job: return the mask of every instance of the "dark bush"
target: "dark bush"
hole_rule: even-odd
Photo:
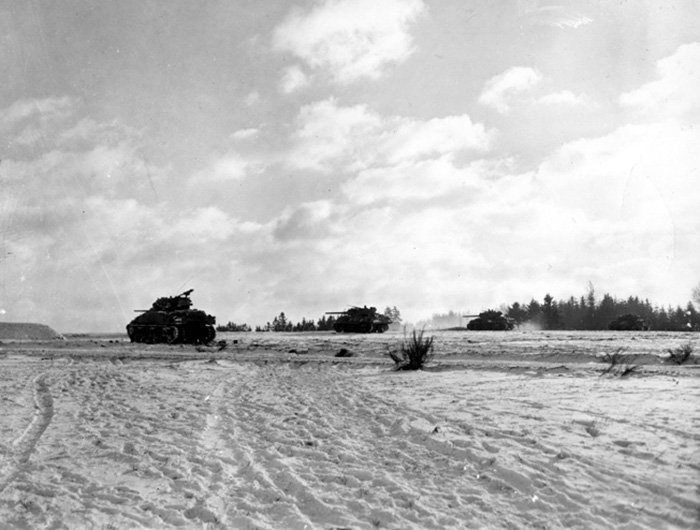
[[[694,349],[692,344],[693,343],[689,342],[675,349],[668,349],[669,356],[668,360],[674,362],[679,365],[683,364],[690,359]]]
[[[424,331],[417,332],[414,328],[410,339],[405,338],[401,346],[400,355],[394,352],[389,352],[389,355],[395,363],[397,370],[416,370],[421,369],[424,365],[432,356],[434,337],[424,337]]]
[[[608,363],[608,366],[603,370],[602,374],[607,374],[616,375],[623,377],[630,375],[639,367],[630,363],[632,356],[623,354],[621,349],[620,349],[613,353],[605,353],[602,358],[602,361]]]

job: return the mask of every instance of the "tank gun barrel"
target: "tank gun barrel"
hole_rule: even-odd
[[[186,291],[179,295],[177,296],[182,297],[187,297],[192,293],[194,289],[190,289]]]
[[[340,315],[347,314],[347,311],[339,311],[335,312],[325,312],[325,314],[332,315],[336,314]]]

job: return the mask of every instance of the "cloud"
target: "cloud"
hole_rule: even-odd
[[[600,282],[611,290],[625,283],[625,278],[636,278],[646,291],[660,295],[661,300],[683,299],[682,285],[693,282],[693,272],[700,268],[700,256],[697,252],[700,223],[697,214],[700,192],[695,184],[699,178],[700,157],[691,146],[700,143],[700,132],[669,123],[626,125],[605,136],[572,142],[559,149],[540,165],[532,199],[545,204],[549,211],[560,210],[556,224],[567,228],[567,237],[551,238],[551,242],[576,242],[576,246],[562,246],[562,252],[571,254],[572,275],[583,280],[587,273],[595,283]],[[548,233],[543,229],[537,232],[540,236]]]
[[[547,94],[538,98],[538,102],[545,105],[568,106],[583,106],[585,107],[590,106],[589,100],[586,96],[581,94],[577,95],[568,90],[565,90],[548,94]]]
[[[256,128],[248,128],[244,129],[240,129],[231,134],[231,138],[235,141],[239,141],[251,139],[257,137],[260,131]]]
[[[695,117],[700,109],[700,41],[680,46],[672,55],[658,61],[656,67],[658,79],[620,96],[620,103],[652,117],[671,116],[679,117],[691,113]]]
[[[545,26],[556,27],[560,29],[575,29],[593,22],[593,19],[581,13],[566,6],[554,5],[550,5],[540,6],[538,1],[527,0],[521,1],[519,3],[520,18],[528,24],[536,26]]]
[[[394,165],[403,162],[438,157],[470,151],[487,151],[491,146],[495,133],[481,124],[472,122],[467,115],[450,116],[425,120],[396,116],[383,117],[364,105],[348,107],[339,106],[336,100],[332,98],[304,106],[297,117],[297,129],[293,136],[293,145],[288,157],[288,163],[296,168],[328,171],[341,168],[345,171],[354,171],[376,165]]]
[[[387,0],[380,2],[369,0],[326,0],[307,11],[295,10],[274,30],[273,45],[278,50],[292,53],[304,61],[313,70],[326,69],[337,83],[346,83],[365,78],[375,79],[380,77],[389,65],[403,62],[413,51],[411,37],[407,29],[426,8],[421,0]]]
[[[214,158],[207,167],[198,171],[191,176],[188,181],[190,185],[200,185],[204,183],[220,182],[241,180],[252,175],[259,174],[265,166],[256,158],[247,157],[240,153],[232,151],[221,156]],[[250,137],[246,135],[242,137]]]
[[[184,217],[175,221],[166,231],[179,240],[195,240],[200,242],[204,240],[212,242],[226,240],[236,229],[236,222],[218,208],[213,206],[209,206],[196,209]]]
[[[297,117],[297,129],[293,136],[294,146],[287,160],[293,167],[323,170],[331,170],[331,163],[343,159],[348,163],[347,158],[352,156],[367,157],[357,149],[368,137],[376,135],[381,128],[382,118],[368,109],[366,105],[357,105],[350,107],[340,107],[334,98],[303,106]]]
[[[72,113],[72,109],[77,105],[78,101],[74,98],[65,96],[63,97],[52,97],[37,99],[23,99],[15,102],[0,113],[0,128],[4,129],[12,127],[25,120],[36,117],[45,122],[51,120],[64,118]]]
[[[288,94],[296,91],[308,85],[309,81],[308,77],[298,65],[293,65],[284,69],[281,81],[280,82],[280,89],[282,93]]]
[[[343,239],[353,241],[351,251],[366,257],[361,268],[369,273],[390,266],[392,283],[364,288],[366,298],[385,296],[396,302],[406,314],[422,314],[470,305],[474,310],[513,300],[527,301],[532,296],[541,297],[546,291],[560,298],[583,292],[588,281],[618,296],[644,294],[660,301],[685,298],[684,285],[689,285],[700,266],[698,250],[700,189],[696,186],[700,155],[693,145],[700,145],[700,131],[676,124],[660,122],[622,126],[606,135],[569,142],[545,157],[534,172],[518,173],[516,165],[505,160],[475,161],[464,167],[455,166],[449,157],[361,170],[342,186],[348,200],[345,212],[333,223]],[[320,254],[318,259],[343,259],[343,273],[351,277],[359,259],[337,247],[332,255]],[[417,299],[406,292],[411,284]]]
[[[404,201],[410,199],[419,199],[423,201],[431,201],[438,197],[457,193],[468,197],[478,191],[478,180],[469,168],[460,169],[455,166],[451,156],[444,156],[437,159],[431,159],[414,162],[405,162],[390,166],[370,168],[359,172],[357,176],[343,185],[343,191],[350,200],[357,204],[367,204],[379,201]]]
[[[404,161],[455,153],[468,149],[479,151],[484,151],[489,148],[495,133],[487,130],[482,124],[474,124],[467,115],[459,115],[432,119],[424,121],[397,117],[390,120],[388,130],[383,131],[379,144],[379,148],[388,164],[395,164]]]
[[[240,249],[253,249],[264,227],[234,218],[217,206],[183,207],[159,201],[156,189],[165,190],[173,188],[173,178],[166,170],[146,163],[140,155],[141,135],[117,122],[100,122],[87,115],[81,105],[26,105],[15,105],[14,119],[5,122],[19,129],[33,128],[41,132],[43,140],[31,146],[11,147],[4,153],[0,166],[0,220],[4,307],[10,320],[44,321],[61,329],[121,329],[130,317],[131,297],[140,292],[173,292],[172,281],[180,282],[193,274],[217,276],[225,272],[235,260],[224,246],[210,262],[202,263],[201,258],[223,242]],[[59,120],[55,110],[61,108]]]
[[[275,220],[273,234],[277,240],[287,241],[301,239],[313,239],[317,240],[322,237],[326,237],[330,232],[330,226],[331,218],[335,216],[334,211],[335,205],[329,201],[323,200],[304,203],[294,208],[288,208]]]
[[[495,109],[502,114],[508,113],[511,109],[512,102],[520,94],[530,90],[542,80],[541,74],[535,69],[528,67],[511,67],[506,71],[491,78],[486,83],[479,98],[479,102]]]
[[[580,220],[585,221],[592,219],[613,221],[631,212],[630,208],[634,208],[637,222],[643,222],[644,212],[663,207],[679,226],[693,221],[694,204],[700,203],[700,191],[696,191],[692,183],[698,172],[700,157],[690,148],[700,136],[697,131],[670,124],[657,123],[624,126],[605,136],[571,142],[561,147],[541,164],[537,179],[547,183],[547,191],[554,192],[560,204],[569,206],[574,210],[586,212],[588,217]],[[640,186],[649,186],[656,191],[643,199],[652,203],[641,204],[639,196],[632,202],[627,197],[635,196]]]
[[[243,101],[246,106],[251,107],[255,106],[256,104],[260,102],[261,98],[260,94],[256,91],[251,91],[253,92],[248,93],[244,99]]]

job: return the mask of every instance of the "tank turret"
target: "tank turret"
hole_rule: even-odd
[[[206,343],[212,341],[216,337],[215,324],[215,317],[197,309],[192,309],[192,302],[189,295],[194,291],[191,289],[175,296],[161,297],[154,301],[151,308],[147,310],[135,310],[142,314],[133,319],[126,327],[131,342],[148,343],[184,343],[191,344]]]
[[[340,333],[344,332],[365,333],[384,333],[388,328],[392,321],[388,317],[377,312],[376,307],[352,307],[345,311],[337,312],[326,312],[326,314],[333,315],[339,315],[334,324],[334,330]]]
[[[488,310],[475,315],[464,315],[465,318],[472,318],[472,320],[468,322],[467,327],[468,330],[482,330],[497,331],[512,330],[514,327],[514,323],[513,319],[504,316],[501,311],[492,310]]]

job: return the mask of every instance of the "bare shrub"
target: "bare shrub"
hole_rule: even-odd
[[[630,375],[639,367],[630,363],[631,359],[631,356],[623,354],[623,349],[621,348],[613,353],[605,353],[601,359],[604,362],[608,363],[608,365],[603,371],[601,375],[608,374],[623,377]]]
[[[434,337],[425,337],[422,329],[419,333],[414,329],[409,340],[405,336],[399,354],[390,351],[388,354],[395,363],[397,370],[416,370],[421,369],[424,365],[432,356]]]
[[[638,369],[638,365],[633,365],[627,364],[622,367],[617,373],[620,377],[625,377],[629,375],[631,375]]]
[[[674,362],[679,365],[683,364],[688,360],[689,360],[693,352],[694,348],[690,341],[687,343],[682,345],[677,348],[667,350],[670,355],[668,360]]]
[[[622,352],[622,349],[618,349],[616,352],[612,353],[607,352],[601,357],[602,362],[608,363],[607,368],[603,372],[603,374],[610,373],[617,367],[622,364],[626,357]]]

